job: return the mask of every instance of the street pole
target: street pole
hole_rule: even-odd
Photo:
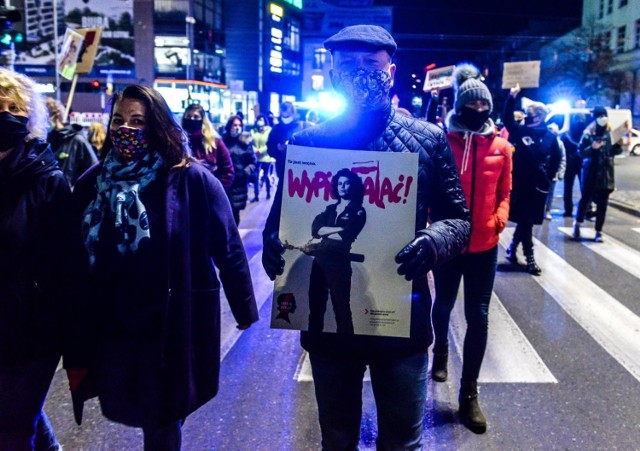
[[[57,0],[53,0],[53,5],[54,27],[54,45],[55,63],[54,68],[56,88],[56,98],[59,102],[61,101],[60,84],[60,76],[57,69],[59,60],[58,41],[58,31],[57,4]]]
[[[193,60],[194,56],[194,25],[196,21],[192,14],[192,1],[189,1],[189,15],[185,18],[186,24],[186,32],[188,41],[189,49],[189,62],[187,66],[187,80],[194,80],[194,64]]]

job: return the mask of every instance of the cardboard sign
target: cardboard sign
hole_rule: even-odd
[[[418,154],[328,149],[296,146],[288,146],[285,165],[285,176],[279,237],[286,248],[284,273],[276,278],[272,306],[271,327],[281,329],[310,330],[345,334],[408,337],[410,332],[412,284],[396,273],[395,255],[414,237],[417,194]]]
[[[510,89],[519,84],[521,88],[535,88],[539,87],[540,71],[540,60],[535,61],[515,62],[510,63],[506,62],[503,65],[502,89]]]
[[[427,72],[423,89],[424,92],[428,92],[436,88],[440,89],[444,89],[449,88],[453,86],[453,79],[452,75],[455,68],[455,65],[434,69]]]
[[[81,28],[75,30],[84,37],[82,47],[80,52],[76,69],[76,74],[88,74],[91,72],[96,56],[102,33],[102,28]]]
[[[57,71],[62,77],[71,80],[76,72],[77,61],[80,53],[84,36],[76,31],[69,28],[67,28],[65,34],[61,51],[59,55],[59,59],[57,67]]]

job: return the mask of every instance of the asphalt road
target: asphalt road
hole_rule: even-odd
[[[489,346],[480,377],[480,401],[490,426],[484,435],[473,434],[459,423],[456,415],[461,343],[465,325],[460,298],[451,324],[450,377],[446,383],[431,383],[425,410],[425,449],[499,450],[512,449],[640,449],[640,238],[640,218],[613,208],[609,209],[603,244],[587,240],[593,233],[593,223],[584,222],[582,243],[569,239],[572,218],[562,218],[562,199],[554,198],[553,219],[534,229],[537,260],[544,272],[537,278],[508,263],[503,256],[514,228],[507,229],[500,240],[499,267],[491,306]],[[269,329],[271,285],[261,267],[261,229],[269,207],[264,199],[243,211],[241,227],[261,308],[261,321],[245,332],[237,332],[226,308],[223,329],[224,350],[220,395],[186,419],[183,441],[184,450],[298,450],[321,449],[312,381],[306,356],[299,344],[297,332]],[[112,423],[101,417],[98,402],[90,401],[85,409],[85,421],[81,427],[74,424],[64,371],[58,371],[45,406],[64,450],[103,450],[142,449],[141,431]],[[369,382],[365,384],[361,449],[375,448],[375,410]],[[628,190],[637,189],[640,158],[617,160],[618,184]],[[563,185],[559,182],[555,196],[559,196]]]

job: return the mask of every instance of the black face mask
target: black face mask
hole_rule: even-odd
[[[182,123],[184,130],[191,134],[202,130],[203,119],[199,119],[201,120],[195,119],[183,119]]]
[[[27,129],[28,117],[16,116],[8,112],[2,112],[0,115],[0,135],[2,138],[0,141],[0,153],[14,148],[29,134],[29,130]]]
[[[474,131],[478,131],[485,123],[489,118],[489,110],[480,111],[464,106],[461,110],[460,115],[462,123],[467,126],[469,130]]]

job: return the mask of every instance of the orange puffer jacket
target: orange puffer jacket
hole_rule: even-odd
[[[509,215],[509,207],[512,182],[512,160],[513,146],[506,140],[495,135],[485,135],[457,132],[449,132],[447,136],[454,155],[464,193],[467,199],[467,205],[471,211],[472,217],[472,233],[466,252],[471,253],[481,252],[492,248],[498,243],[500,234],[505,228]]]

